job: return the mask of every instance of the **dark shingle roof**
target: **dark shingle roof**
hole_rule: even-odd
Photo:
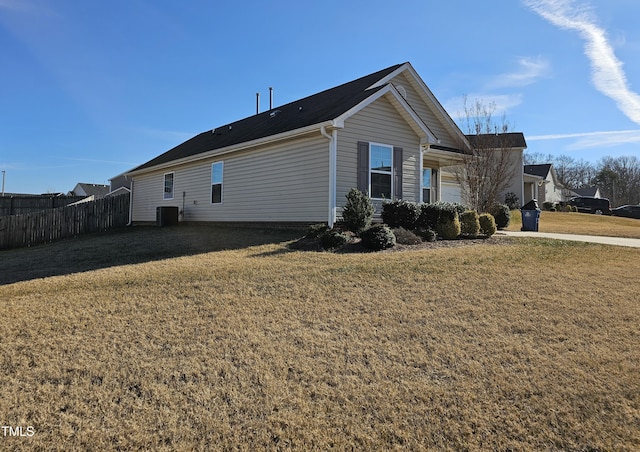
[[[479,134],[465,135],[473,147],[479,146],[483,148],[494,148],[496,149],[505,147],[506,148],[526,148],[527,146],[523,133],[519,132],[508,132],[510,133],[488,134]]]
[[[400,67],[401,63],[358,79],[273,109],[202,133],[192,138],[131,171],[135,171],[149,168],[210,151],[244,143],[317,124],[335,119],[384,87],[368,88]]]
[[[585,188],[573,189],[572,191],[578,195],[580,196],[591,197],[595,197],[598,191],[598,187],[587,187]]]
[[[80,183],[76,184],[83,189],[87,196],[103,197],[110,192],[110,185],[95,184],[87,183]]]
[[[538,164],[534,165],[524,165],[524,173],[544,178],[546,178],[551,168],[551,164]]]

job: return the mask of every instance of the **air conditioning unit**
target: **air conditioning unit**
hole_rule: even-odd
[[[162,206],[156,208],[156,225],[161,227],[168,226],[174,226],[178,225],[179,213],[179,208],[172,206]]]

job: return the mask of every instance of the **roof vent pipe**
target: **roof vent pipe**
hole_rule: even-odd
[[[269,93],[270,97],[269,104],[269,109],[271,110],[273,107],[273,87],[269,87]]]
[[[259,114],[259,110],[260,96],[260,92],[256,93],[256,114]]]

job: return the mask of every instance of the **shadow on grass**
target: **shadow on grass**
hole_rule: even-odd
[[[227,228],[204,225],[181,225],[176,227],[160,228],[149,226],[138,226],[97,234],[88,235],[30,248],[0,251],[0,285],[35,279],[88,271],[122,265],[134,264],[176,257],[194,255],[217,251],[240,249],[252,246],[285,242],[299,238],[304,235],[304,231],[292,229]]]

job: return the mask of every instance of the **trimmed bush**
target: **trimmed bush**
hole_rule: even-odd
[[[495,204],[490,210],[490,212],[493,216],[495,220],[496,225],[498,229],[504,229],[509,226],[511,213],[507,205],[503,204]]]
[[[429,204],[421,204],[420,213],[416,226],[436,230],[441,217],[444,217],[452,221],[455,216],[458,215],[467,210],[465,206],[457,203],[440,202]]]
[[[308,227],[306,237],[311,238],[317,238],[319,237],[329,229],[328,225],[321,223],[319,224],[315,224],[311,225]]]
[[[429,228],[419,227],[415,230],[416,234],[421,237],[423,241],[429,242],[433,242],[437,241],[437,234],[435,230]]]
[[[487,237],[494,235],[497,229],[494,217],[489,213],[485,213],[480,215],[478,219],[480,227],[480,233]]]
[[[388,202],[384,202],[382,206],[382,212],[381,214],[383,222],[392,228],[396,228],[401,227],[405,229],[411,230],[415,228],[421,211],[420,205],[418,204],[406,201],[392,201]]]
[[[406,245],[416,245],[422,243],[422,239],[417,235],[413,232],[402,227],[400,227],[392,230],[392,231],[396,238],[396,243]]]
[[[363,246],[371,250],[378,251],[393,247],[396,243],[396,238],[391,229],[387,225],[381,224],[376,224],[364,230],[359,237],[361,237]]]
[[[452,220],[448,215],[442,215],[439,220],[437,226],[437,232],[439,236],[446,240],[454,240],[460,235],[461,231],[461,227],[457,212],[456,211]]]
[[[323,249],[328,250],[338,248],[344,245],[350,241],[350,237],[343,232],[337,229],[329,229],[324,231],[319,237],[320,243]]]
[[[363,193],[359,190],[352,188],[346,196],[347,200],[342,212],[342,217],[345,227],[352,232],[358,235],[364,230],[370,226],[375,210],[374,206],[368,196]]]
[[[552,202],[544,202],[543,205],[543,210],[545,210],[550,211],[553,207],[554,209],[554,203]]]
[[[460,235],[468,237],[477,237],[479,233],[480,229],[479,218],[477,212],[472,210],[469,210],[462,213],[459,218],[460,222],[461,230]]]

